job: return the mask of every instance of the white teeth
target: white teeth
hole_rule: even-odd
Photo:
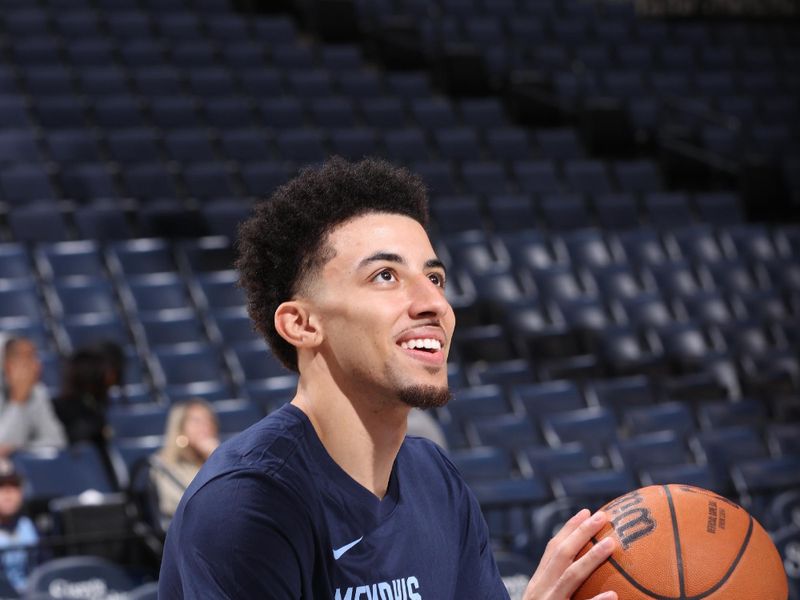
[[[441,350],[441,343],[439,340],[428,338],[422,339],[414,339],[405,341],[400,344],[403,349],[424,349]]]

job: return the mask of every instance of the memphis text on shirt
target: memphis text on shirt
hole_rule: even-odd
[[[412,576],[410,577],[396,579],[390,582],[382,582],[355,587],[347,587],[343,594],[342,590],[337,588],[334,600],[422,600],[422,596],[419,592],[419,582],[417,577]]]

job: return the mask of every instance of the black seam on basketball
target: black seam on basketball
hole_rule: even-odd
[[[618,562],[609,556],[608,561],[614,568],[621,575],[634,587],[639,591],[647,595],[654,600],[685,600],[677,597],[659,595],[643,586],[624,570]],[[591,540],[593,544],[597,544],[598,540],[593,536]]]
[[[725,575],[713,586],[700,594],[693,596],[685,596],[683,590],[681,597],[663,596],[656,593],[646,588],[637,581],[623,569],[619,563],[610,556],[607,560],[617,572],[621,575],[635,588],[639,591],[647,595],[654,600],[702,600],[715,592],[726,583],[733,573],[741,560],[748,545],[754,529],[754,519],[750,514],[748,529],[746,535],[737,555]],[[593,545],[598,544],[598,539],[594,536],[590,539]]]
[[[686,598],[686,591],[685,576],[683,567],[681,543],[676,512],[673,499],[668,485],[664,485],[663,487],[667,500],[670,512],[672,526],[675,554],[676,552],[676,566],[678,574],[679,584],[679,598],[682,600]]]
[[[726,573],[714,586],[705,592],[704,592],[687,600],[699,600],[708,596],[718,590],[721,586],[725,584],[732,574],[743,556],[748,545],[754,529],[754,520],[751,514],[749,517],[748,530],[737,555]]]

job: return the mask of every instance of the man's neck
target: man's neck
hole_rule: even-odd
[[[340,467],[357,482],[379,498],[384,498],[395,459],[405,436],[409,408],[397,402],[345,395],[337,386],[320,382],[310,382],[301,376],[296,396],[291,402],[307,415],[327,452]]]
[[[405,436],[409,408],[397,402],[360,396],[354,397],[346,395],[331,380],[309,381],[301,376],[296,395],[291,402],[307,415],[322,444],[333,459],[348,475],[379,498],[385,497],[395,459]]]

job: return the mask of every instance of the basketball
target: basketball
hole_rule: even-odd
[[[641,488],[618,498],[603,507],[611,521],[578,555],[582,555],[607,534],[616,537],[617,547],[611,557],[591,575],[572,597],[576,600],[585,600],[605,591],[617,591],[620,600],[670,599],[679,600],[701,599],[716,600],[787,600],[788,584],[780,556],[765,530],[745,509],[714,492],[690,486],[673,484]]]

